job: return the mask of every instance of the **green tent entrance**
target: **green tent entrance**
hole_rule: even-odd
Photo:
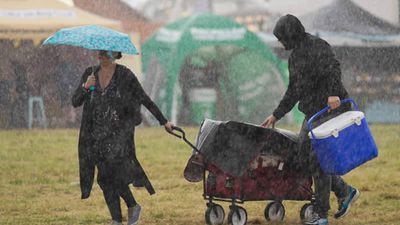
[[[162,110],[165,115],[177,124],[198,124],[205,118],[224,120],[235,120],[253,123],[260,123],[278,104],[285,91],[288,80],[287,64],[277,58],[269,48],[254,34],[241,25],[225,17],[205,13],[184,18],[168,24],[157,32],[147,41],[142,46],[144,77],[143,85],[146,91]],[[302,120],[302,114],[296,109],[285,118],[289,122],[298,122]],[[150,117],[144,116],[148,121]]]

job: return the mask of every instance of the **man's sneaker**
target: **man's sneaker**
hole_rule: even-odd
[[[309,225],[327,225],[328,223],[328,222],[327,218],[321,218],[317,213],[313,212],[311,217],[308,220],[304,221],[304,224]]]
[[[134,225],[138,224],[140,218],[141,212],[141,206],[138,204],[137,203],[134,207],[128,208],[128,225]]]
[[[338,210],[335,214],[334,216],[337,220],[338,219],[342,218],[349,213],[351,205],[352,204],[357,200],[360,194],[360,193],[357,189],[350,186],[349,185],[348,194],[345,198],[339,199],[338,200]]]

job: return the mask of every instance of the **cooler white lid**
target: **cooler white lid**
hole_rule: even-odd
[[[361,124],[361,120],[365,117],[363,112],[359,111],[348,111],[323,123],[317,127],[313,129],[313,132],[316,138],[319,139],[326,138],[333,135],[334,137],[338,137],[340,131],[354,124],[360,125]],[[312,137],[311,132],[307,133],[311,139]]]

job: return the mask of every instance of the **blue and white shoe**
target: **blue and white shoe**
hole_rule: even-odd
[[[337,212],[335,213],[334,218],[338,219],[342,218],[348,214],[350,210],[351,205],[357,200],[360,194],[360,193],[357,189],[350,186],[349,185],[348,194],[345,198],[341,199],[338,200],[338,204],[339,208]]]
[[[328,223],[328,219],[326,218],[321,218],[317,213],[313,212],[312,216],[306,221],[304,221],[304,224],[309,225],[327,225]]]

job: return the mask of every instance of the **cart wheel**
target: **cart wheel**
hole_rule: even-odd
[[[228,224],[235,225],[245,225],[247,222],[247,214],[246,210],[242,207],[234,205],[231,205],[230,207],[230,211],[228,215]]]
[[[270,202],[266,207],[264,213],[264,215],[267,221],[282,221],[284,218],[285,214],[285,210],[283,204],[280,202]]]
[[[222,225],[224,221],[225,214],[224,210],[222,206],[218,204],[211,204],[207,209],[205,212],[205,219],[207,224],[210,225]]]
[[[307,203],[303,205],[300,211],[300,217],[302,221],[307,220],[309,220],[311,218],[313,211],[313,204],[309,203]]]

